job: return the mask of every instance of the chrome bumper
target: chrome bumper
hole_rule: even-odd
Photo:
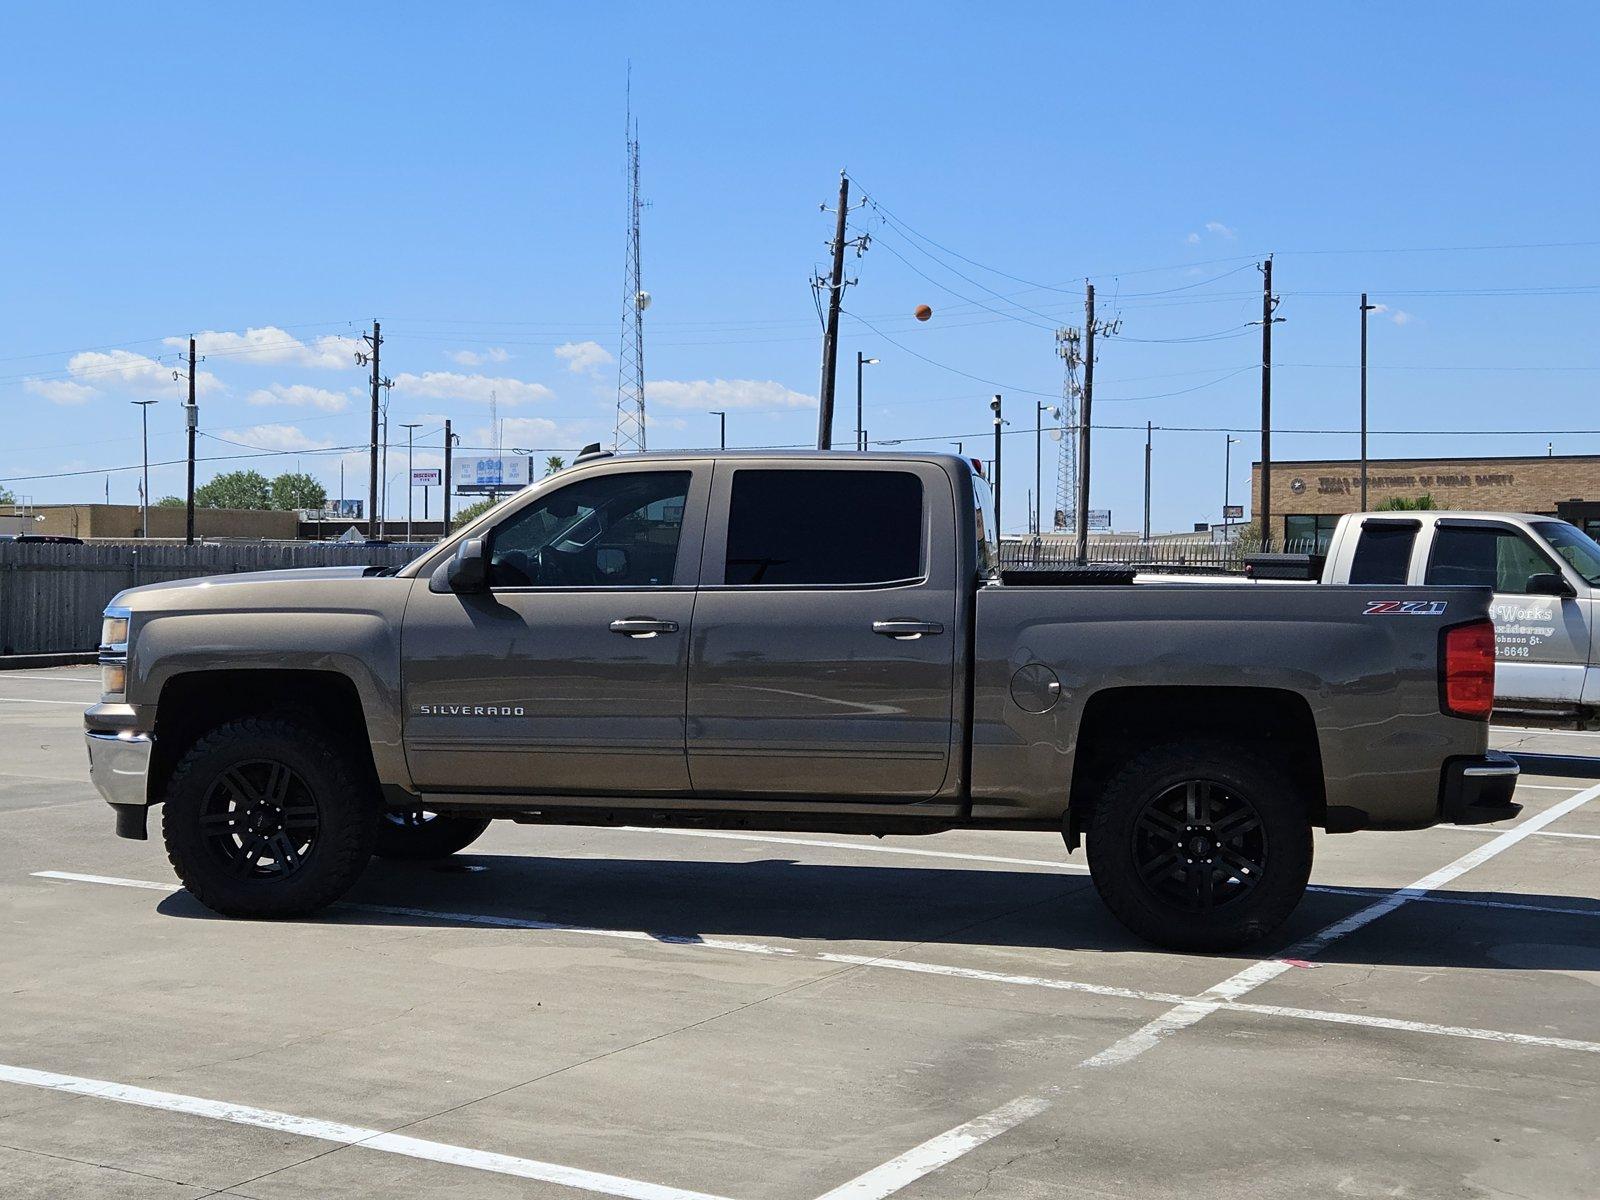
[[[103,797],[112,805],[146,807],[149,803],[147,780],[153,744],[151,735],[124,731],[117,733],[86,731],[86,739],[92,780]]]

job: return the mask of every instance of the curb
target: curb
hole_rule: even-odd
[[[96,664],[98,657],[98,651],[68,651],[62,652],[0,656],[0,671]]]

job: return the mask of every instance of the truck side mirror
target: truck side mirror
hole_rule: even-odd
[[[435,569],[430,579],[430,590],[436,592],[450,591],[459,594],[479,593],[487,589],[489,564],[486,544],[483,538],[468,538],[461,542],[452,558]]]
[[[1554,572],[1545,572],[1529,575],[1526,585],[1527,594],[1571,598],[1576,595],[1576,589],[1561,575]]]

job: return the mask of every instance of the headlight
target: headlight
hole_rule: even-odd
[[[100,646],[103,651],[119,650],[125,652],[129,629],[129,615],[113,615],[109,613],[103,617],[100,639]]]
[[[115,697],[119,698],[125,693],[127,669],[125,662],[101,662],[102,701]]]
[[[100,636],[99,663],[101,668],[102,702],[122,702],[126,692],[131,612],[124,607],[110,607],[104,611]]]

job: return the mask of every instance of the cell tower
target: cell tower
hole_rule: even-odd
[[[646,450],[646,431],[642,316],[651,298],[642,288],[640,266],[641,211],[639,145],[636,122],[631,116],[631,65],[625,123],[629,184],[629,233],[625,272],[624,297],[619,361],[619,382],[614,447],[617,452]]]
[[[1059,452],[1053,530],[1059,532],[1075,529],[1078,480],[1077,440],[1079,386],[1076,372],[1081,362],[1080,331],[1074,328],[1061,328],[1056,331],[1057,352],[1064,362],[1063,396],[1060,408]]]

